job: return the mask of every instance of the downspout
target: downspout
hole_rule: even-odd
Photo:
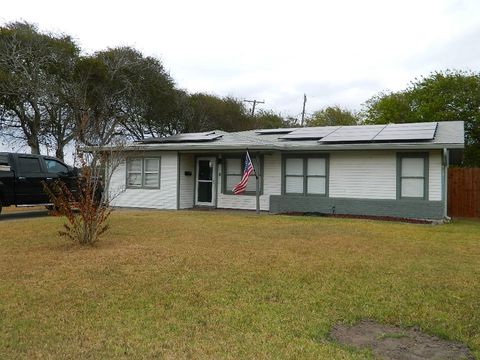
[[[443,186],[444,208],[444,218],[448,220],[452,220],[451,219],[448,215],[448,179],[449,157],[449,151],[446,147],[443,150]]]

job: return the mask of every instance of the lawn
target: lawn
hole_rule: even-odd
[[[417,326],[427,333],[466,343],[480,358],[480,222],[460,221],[445,225],[420,225],[388,222],[310,217],[257,215],[248,213],[204,212],[117,211],[111,218],[112,229],[95,248],[80,249],[56,235],[62,220],[52,217],[0,222],[0,353],[2,359],[63,358],[79,359],[136,358],[299,358],[370,359],[370,352],[350,349],[330,341],[328,334],[332,326],[340,322],[351,323],[367,318],[383,323],[406,327]]]

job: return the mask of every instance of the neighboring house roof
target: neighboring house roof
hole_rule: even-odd
[[[218,130],[202,133],[192,133],[163,138],[152,138],[130,144],[127,149],[155,150],[202,151],[220,150],[224,151],[243,150],[247,148],[252,150],[305,151],[318,151],[370,149],[435,149],[439,148],[460,149],[464,148],[464,121],[446,121],[435,123],[423,123],[387,125],[368,125],[303,128],[253,130],[237,132],[227,132]],[[293,139],[287,139],[288,135],[299,129],[303,132],[310,130],[315,138]],[[367,137],[355,137],[362,140],[349,139],[341,142],[342,137],[330,135],[337,130],[347,134],[367,134]],[[411,137],[402,135],[396,140],[379,141],[374,139],[391,138],[398,128],[399,134],[412,134]],[[428,134],[419,140],[421,134]],[[385,136],[388,130],[389,136]]]

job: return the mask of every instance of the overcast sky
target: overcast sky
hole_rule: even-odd
[[[159,57],[179,86],[191,92],[206,92],[222,96],[230,95],[243,99],[256,99],[266,101],[261,107],[297,117],[301,111],[303,94],[307,94],[307,114],[329,105],[337,105],[358,110],[367,99],[382,90],[399,90],[405,88],[411,79],[435,70],[452,69],[480,70],[480,0],[409,0],[395,1],[381,0],[277,1],[245,0],[240,2],[206,0],[198,1],[150,1],[140,0],[118,1],[87,0],[71,2],[67,1],[10,0],[2,2],[0,9],[0,23],[21,20],[35,23],[43,30],[64,32],[74,37],[86,53],[121,45],[134,46],[145,54]]]

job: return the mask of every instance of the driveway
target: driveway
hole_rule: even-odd
[[[1,213],[0,216],[0,221],[16,220],[34,218],[45,217],[49,215],[49,211],[45,209],[43,210],[19,211],[15,211],[11,212],[6,209],[3,209],[8,211],[6,211]]]

